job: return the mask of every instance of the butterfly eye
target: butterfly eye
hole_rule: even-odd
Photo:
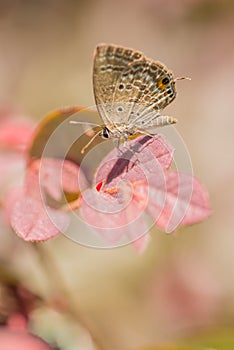
[[[162,79],[162,84],[167,85],[169,83],[169,79],[170,78],[166,77]]]
[[[108,128],[106,127],[104,127],[101,132],[100,135],[102,138],[108,139],[110,136],[110,132]]]

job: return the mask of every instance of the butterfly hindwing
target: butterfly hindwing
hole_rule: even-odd
[[[128,103],[125,107],[126,111],[126,121],[131,122],[140,121],[141,126],[146,125],[148,120],[152,119],[149,114],[153,117],[163,110],[167,105],[173,101],[176,96],[175,83],[174,84],[172,73],[167,70],[162,64],[148,59],[143,59],[141,61],[130,63],[123,72],[116,83],[116,87],[113,99],[113,103],[121,102],[124,103]],[[133,106],[129,107],[129,103],[133,104]],[[143,121],[143,125],[141,122],[141,116]]]

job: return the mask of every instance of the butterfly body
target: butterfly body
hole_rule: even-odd
[[[133,128],[131,129],[124,124],[116,124],[114,128],[112,125],[107,125],[103,127],[101,132],[100,135],[104,138],[118,138],[116,139],[122,138],[126,141],[129,137],[134,135],[137,134],[137,129]]]

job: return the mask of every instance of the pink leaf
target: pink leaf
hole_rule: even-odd
[[[162,187],[157,183],[155,183],[155,188],[160,193],[165,195],[165,201],[164,205],[160,204],[162,210],[159,217],[155,217],[154,208],[158,206],[160,201],[158,201],[157,197],[151,196],[147,210],[154,219],[157,225],[165,231],[169,233],[175,230],[180,225],[189,225],[207,218],[211,212],[209,205],[209,201],[207,193],[200,183],[193,177],[189,175],[173,172],[166,175],[166,192],[164,186]],[[152,193],[150,188],[150,193]]]
[[[123,185],[121,189],[120,187],[116,196],[113,196],[104,192],[98,192],[90,189],[85,191],[82,195],[82,198],[80,206],[80,210],[85,222],[93,228],[107,241],[113,243],[123,240],[127,243],[135,240],[148,231],[147,226],[144,219],[142,219],[142,215],[145,215],[145,203],[135,200],[132,196],[131,190],[127,185]]]
[[[116,148],[107,155],[102,161],[96,173],[95,180],[95,184],[104,181],[104,188],[114,187],[118,184],[120,180],[126,180],[132,182],[148,179],[149,174],[156,174],[164,172],[171,164],[173,157],[174,149],[162,136],[158,135],[153,137],[147,136],[141,136],[127,143],[127,148],[123,145],[121,145],[119,150]]]
[[[190,225],[203,220],[207,218],[211,213],[212,212],[210,206],[208,193],[198,180],[194,177],[192,177],[193,184],[193,188],[191,197],[190,202],[184,217],[181,223],[183,225]],[[181,180],[184,184],[185,188],[186,184],[190,183],[190,179],[188,182],[189,175],[185,174],[180,174]],[[173,177],[172,173],[169,175]]]
[[[132,242],[138,251],[143,251],[147,245],[149,225],[148,214],[152,217],[155,224],[167,232],[172,232],[180,225],[188,225],[206,218],[210,213],[209,203],[207,193],[196,179],[189,175],[168,171],[173,155],[173,149],[162,136],[149,137],[143,136],[129,142],[127,148],[123,144],[119,150],[115,149],[104,158],[96,173],[93,189],[84,190],[79,200],[80,210],[82,216],[86,223],[111,245],[116,243],[121,244]],[[66,160],[45,158],[31,162],[28,168],[23,192],[8,202],[8,212],[12,210],[11,224],[19,236],[26,240],[34,240],[39,241],[46,240],[55,236],[65,229],[68,224],[68,218],[64,212],[48,207],[44,202],[47,194],[58,202],[62,197],[63,191],[70,193],[78,193],[88,186],[86,179],[76,164]],[[70,205],[69,210],[75,206]]]
[[[4,198],[3,208],[4,218],[9,225],[11,222],[11,220],[12,212],[16,202],[24,196],[25,192],[23,187],[18,187],[11,189],[7,194],[5,200]]]
[[[67,214],[60,210],[49,207],[46,203],[46,193],[56,200],[60,199],[64,190],[75,192],[79,192],[78,174],[83,180],[83,186],[85,179],[78,166],[69,161],[57,159],[48,159],[36,160],[31,163],[27,170],[24,187],[10,192],[5,202],[5,214],[8,219],[10,217],[12,227],[21,238],[28,241],[42,241],[47,240],[57,235],[67,227],[69,220]]]
[[[89,190],[85,192],[81,202],[81,212],[86,222],[94,228],[103,237],[114,242],[119,241],[124,237],[128,237],[129,241],[134,241],[137,249],[143,249],[147,242],[147,236],[143,236],[148,230],[145,212],[149,213],[156,225],[167,232],[172,232],[180,225],[188,225],[199,221],[205,218],[210,214],[209,201],[206,191],[196,179],[190,175],[167,172],[172,161],[173,151],[171,146],[161,137],[148,138],[144,136],[128,143],[128,149],[123,144],[119,150],[115,149],[103,160],[97,171],[94,183],[96,190]],[[131,194],[127,191],[131,188]],[[123,202],[124,197],[127,202]]]
[[[134,247],[138,253],[143,253],[146,249],[149,243],[150,239],[150,235],[147,233],[145,234],[139,238],[133,241],[132,243]]]
[[[54,237],[66,229],[69,223],[69,218],[66,214],[61,211],[47,207],[42,203],[31,198],[30,197],[26,198],[23,197],[16,202],[12,210],[11,220],[11,224],[16,233],[22,238],[26,241],[45,241]]]
[[[166,200],[166,174],[159,174],[162,176],[152,176],[152,174],[150,178],[150,182],[143,181],[134,183],[134,195],[137,201],[145,201],[146,210],[150,215],[153,219],[156,224],[160,217],[165,206]]]
[[[76,164],[70,161],[50,158],[46,158],[44,159],[36,160],[31,163],[27,171],[25,183],[25,186],[27,190],[27,195],[36,198],[40,200],[41,196],[46,193],[56,200],[59,201],[61,198],[63,191],[74,193],[78,193],[80,189],[80,184],[83,188],[87,184],[86,180],[83,174],[79,168]]]

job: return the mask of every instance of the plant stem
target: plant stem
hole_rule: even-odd
[[[41,265],[43,268],[47,277],[52,293],[59,296],[63,300],[65,301],[65,311],[84,329],[88,332],[92,340],[94,345],[97,350],[108,350],[108,347],[102,342],[97,334],[96,330],[92,329],[91,328],[86,319],[85,319],[77,306],[77,301],[73,305],[72,301],[71,294],[65,284],[62,274],[59,270],[57,265],[52,255],[43,243],[32,243],[32,246],[37,254],[40,260]],[[46,300],[47,305],[51,305],[51,301]],[[61,308],[57,311],[61,312]]]

